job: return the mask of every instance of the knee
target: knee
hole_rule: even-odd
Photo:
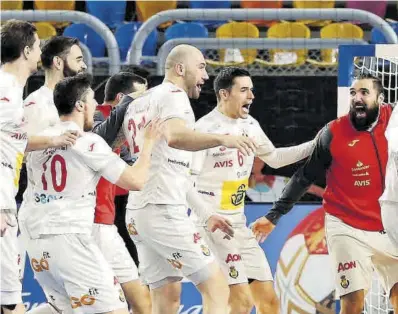
[[[252,298],[251,294],[246,291],[241,291],[237,293],[236,292],[231,294],[230,297],[229,302],[231,309],[231,313],[237,313],[241,314],[246,313],[250,313],[254,305],[254,302]]]
[[[355,291],[357,292],[350,293],[341,297],[341,310],[340,314],[361,314],[363,310],[364,306],[364,295],[363,291],[359,292],[360,291]]]
[[[276,294],[274,294],[268,298],[267,297],[264,301],[257,305],[256,306],[258,313],[261,313],[278,314],[279,312],[280,305],[278,297],[277,298]]]

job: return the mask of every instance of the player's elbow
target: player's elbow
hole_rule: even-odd
[[[178,133],[172,132],[174,133],[169,133],[165,135],[168,146],[176,149],[180,148],[181,138]]]

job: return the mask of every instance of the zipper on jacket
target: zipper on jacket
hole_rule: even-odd
[[[382,167],[380,158],[376,144],[374,137],[373,132],[370,132],[370,134],[372,141],[376,154],[376,155],[378,162],[380,174],[382,186],[382,192],[384,191],[385,187],[385,182],[382,170]]]

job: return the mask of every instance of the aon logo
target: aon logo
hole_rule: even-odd
[[[354,184],[354,186],[362,187],[365,186],[369,186],[370,184],[370,179],[368,180],[356,180]]]

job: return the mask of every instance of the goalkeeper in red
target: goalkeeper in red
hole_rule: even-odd
[[[253,230],[258,240],[263,241],[273,229],[281,216],[289,212],[294,205],[304,194],[310,185],[320,175],[326,173],[326,187],[323,199],[323,206],[326,212],[325,223],[325,231],[328,248],[333,267],[336,289],[341,299],[341,314],[359,314],[363,311],[365,294],[370,288],[373,270],[376,270],[394,309],[394,313],[398,312],[398,249],[392,244],[383,227],[380,210],[379,199],[383,192],[387,159],[387,141],[384,135],[392,112],[391,106],[383,103],[384,98],[382,82],[377,78],[367,75],[361,75],[355,79],[350,89],[350,113],[327,124],[318,136],[315,148],[305,165],[296,172],[287,185],[282,195],[265,217],[260,218],[253,224]]]

